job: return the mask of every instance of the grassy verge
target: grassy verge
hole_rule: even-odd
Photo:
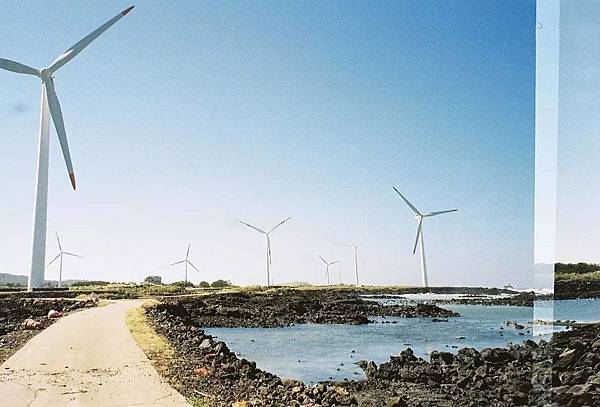
[[[176,360],[176,352],[172,345],[163,337],[156,332],[149,323],[144,312],[145,308],[149,307],[159,302],[151,299],[144,302],[142,306],[133,308],[128,311],[126,318],[127,325],[136,343],[152,363],[157,372],[179,391],[177,384],[169,380],[173,375],[169,373],[175,368]],[[187,399],[193,407],[209,407],[205,397],[198,395]]]
[[[156,333],[154,329],[150,326],[144,312],[144,308],[157,304],[157,300],[148,300],[140,307],[131,308],[127,313],[126,322],[129,329],[133,337],[137,344],[151,361],[159,373],[163,375],[171,368],[175,355],[175,350],[167,340]]]
[[[559,273],[555,274],[555,279],[558,281],[568,281],[572,280],[577,281],[600,281],[600,271],[596,271],[587,273]]]

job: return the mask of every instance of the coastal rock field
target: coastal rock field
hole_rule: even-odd
[[[366,376],[364,380],[334,382],[330,381],[310,385],[294,380],[284,379],[256,367],[254,362],[239,358],[224,343],[204,333],[203,326],[257,326],[268,327],[310,322],[351,324],[368,322],[368,315],[437,316],[453,316],[448,311],[425,304],[426,309],[384,306],[359,299],[354,294],[301,292],[291,290],[255,297],[242,294],[216,295],[179,301],[173,300],[147,308],[146,315],[156,331],[168,339],[178,354],[167,376],[170,383],[186,396],[202,400],[212,406],[231,406],[238,402],[248,406],[362,406],[366,407],[413,406],[507,406],[523,405],[584,406],[600,405],[600,325],[587,325],[554,335],[550,341],[537,343],[530,340],[504,348],[460,349],[455,353],[433,351],[428,360],[416,357],[409,347],[391,357],[389,361],[378,365],[371,361],[358,361]]]
[[[159,307],[177,315],[184,315],[199,326],[206,327],[279,327],[307,323],[330,324],[369,324],[369,317],[378,316],[391,316],[411,318],[418,317],[434,317],[439,318],[458,317],[458,313],[431,304],[417,303],[409,305],[382,305],[376,302],[361,299],[358,294],[340,291],[294,290],[280,290],[275,292],[257,293],[216,294],[180,300],[168,300]]]
[[[96,306],[96,302],[92,300],[79,300],[59,298],[49,299],[21,298],[5,297],[7,298],[0,298],[0,363],[7,359],[10,355],[24,344],[38,332],[51,324],[55,320],[48,317],[48,313],[52,310],[62,313],[67,313],[82,308]]]

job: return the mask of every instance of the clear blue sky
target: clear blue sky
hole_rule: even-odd
[[[391,189],[394,184],[424,210],[459,208],[460,212],[428,220],[425,231],[431,285],[530,285],[532,264],[535,53],[535,3],[522,1],[346,2],[144,2],[56,75],[56,87],[62,104],[79,190],[72,192],[56,138],[52,135],[48,232],[62,234],[65,248],[86,256],[65,265],[65,278],[140,280],[146,275],[161,274],[167,280],[182,279],[182,271],[166,266],[184,255],[188,241],[192,241],[192,261],[203,271],[192,280],[226,278],[241,284],[264,283],[264,238],[238,223],[239,218],[266,228],[291,215],[294,219],[273,234],[273,280],[322,282],[324,270],[316,254],[342,261],[331,272],[342,271],[344,282],[352,281],[351,251],[334,243],[358,240],[368,230],[361,252],[363,283],[420,284],[418,257],[411,255],[416,226],[413,216]],[[0,71],[0,252],[0,271],[26,275],[29,265],[40,86],[36,79]],[[129,4],[121,1],[85,3],[61,1],[28,3],[5,1],[0,4],[0,24],[3,28],[0,56],[42,68],[65,49]],[[48,238],[48,259],[54,254],[56,243]],[[46,278],[56,278],[57,270],[50,268]]]

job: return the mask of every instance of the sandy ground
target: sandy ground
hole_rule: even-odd
[[[138,348],[125,323],[126,312],[131,307],[140,305],[142,301],[120,301],[110,305],[77,312],[58,321],[29,341],[26,345],[0,366],[0,406],[29,406],[33,407],[64,406],[190,406],[182,396],[162,380],[142,351]]]

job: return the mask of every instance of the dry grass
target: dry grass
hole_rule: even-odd
[[[555,274],[555,280],[564,280],[587,281],[596,281],[600,280],[600,270],[588,273],[559,273]]]
[[[175,357],[175,350],[167,340],[155,332],[148,322],[143,309],[158,303],[156,300],[148,300],[140,307],[131,308],[127,313],[126,322],[128,327],[137,344],[152,362],[158,372],[162,374],[169,370]]]
[[[170,375],[167,373],[173,368],[176,355],[175,350],[167,340],[156,332],[148,322],[145,314],[144,309],[159,303],[155,300],[151,299],[144,302],[142,306],[133,308],[127,311],[126,322],[129,329],[137,344],[142,350],[151,362],[160,375],[168,379]],[[188,398],[188,402],[195,407],[210,407],[204,396],[196,396]]]

